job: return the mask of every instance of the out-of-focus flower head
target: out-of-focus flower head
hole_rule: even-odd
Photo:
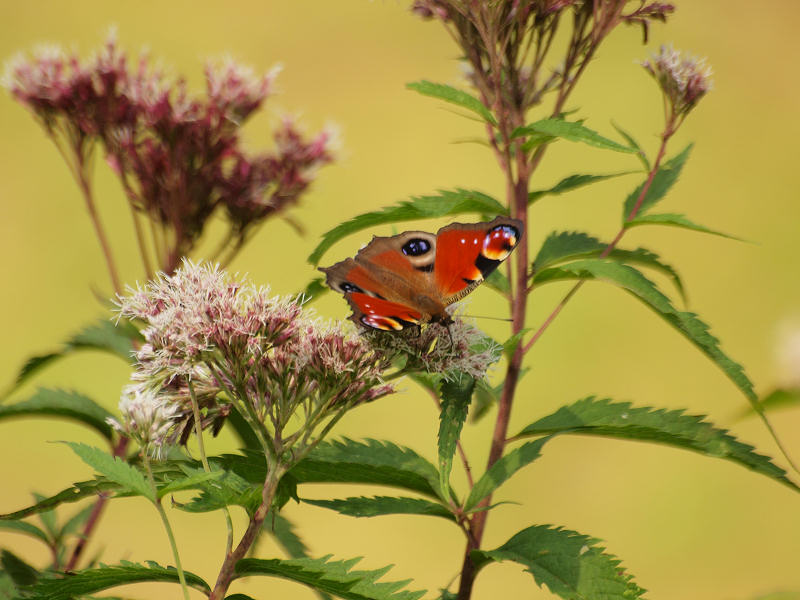
[[[653,76],[661,89],[675,117],[682,118],[691,111],[705,94],[712,89],[713,85],[711,78],[712,71],[704,59],[700,59],[683,54],[669,45],[662,45],[658,53],[653,54],[650,59],[642,62],[642,66]]]
[[[183,79],[166,76],[145,54],[133,67],[112,33],[100,51],[86,61],[53,47],[36,51],[31,57],[20,56],[8,63],[4,83],[14,97],[32,111],[64,153],[83,185],[89,178],[87,167],[89,154],[94,144],[102,144],[107,162],[120,179],[131,205],[167,231],[163,238],[170,241],[170,247],[157,249],[163,271],[172,272],[192,249],[212,214],[219,208],[227,211],[234,251],[238,251],[251,229],[298,201],[316,175],[316,169],[332,160],[328,131],[307,139],[290,120],[276,130],[274,150],[253,154],[243,149],[239,136],[241,126],[265,102],[278,71],[257,75],[253,69],[228,59],[208,62],[205,70],[206,94],[190,94]]]

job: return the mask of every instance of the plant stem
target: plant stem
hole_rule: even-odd
[[[248,551],[255,541],[266,517],[277,489],[277,485],[285,469],[272,464],[268,460],[268,474],[262,490],[262,502],[251,518],[248,526],[242,538],[236,548],[226,556],[213,589],[208,600],[223,600],[235,573],[235,565],[240,559],[244,558]]]
[[[146,450],[143,448],[141,452],[142,461],[145,468],[146,474],[155,498],[153,503],[160,516],[168,537],[176,565],[176,568],[183,593],[184,599],[189,600],[189,593],[181,563],[175,538],[172,529],[160,500],[157,497],[157,488],[152,473]]]
[[[122,289],[113,257],[110,245],[103,227],[97,210],[86,167],[86,163],[83,159],[82,153],[76,147],[75,151],[78,158],[78,167],[76,171],[79,186],[85,201],[88,212],[93,225],[104,256],[115,293],[120,294]]]
[[[202,426],[199,406],[191,379],[189,379],[188,384],[193,411],[195,435],[198,443],[198,448],[204,470],[207,474],[211,472],[204,446],[204,442],[202,434]],[[233,527],[230,512],[226,505],[222,510],[225,518],[227,532],[225,556],[231,553],[233,541]]]

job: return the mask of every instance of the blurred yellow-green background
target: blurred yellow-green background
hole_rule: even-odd
[[[424,79],[457,84],[461,76],[455,48],[439,24],[417,20],[400,0],[200,2],[3,2],[0,42],[2,59],[46,41],[90,52],[116,24],[121,45],[136,53],[144,46],[200,89],[204,59],[228,54],[263,71],[281,62],[278,91],[245,130],[252,148],[268,146],[271,128],[285,112],[298,116],[311,133],[331,121],[341,129],[342,145],[336,165],[324,168],[304,204],[292,213],[308,232],[301,240],[285,222],[270,222],[238,258],[233,267],[280,292],[296,292],[316,273],[305,261],[322,233],[344,218],[439,188],[466,187],[502,195],[502,180],[489,153],[480,146],[451,142],[483,134],[480,127],[403,88],[406,82]],[[636,63],[664,41],[710,58],[716,87],[692,114],[671,148],[697,142],[681,180],[664,203],[665,212],[685,212],[696,221],[754,241],[741,243],[671,229],[633,230],[624,245],[645,245],[679,268],[689,289],[690,307],[711,323],[726,350],[744,365],[762,393],[784,376],[775,353],[781,327],[800,316],[800,201],[797,182],[800,42],[795,38],[800,9],[796,1],[686,0],[666,26],[654,26],[646,48],[639,28],[621,28],[604,47],[570,102],[591,127],[613,136],[612,118],[654,152],[662,113],[656,86]],[[504,486],[497,500],[515,500],[491,515],[485,545],[491,549],[528,524],[553,523],[604,539],[654,599],[751,599],[771,592],[800,590],[800,498],[787,488],[729,463],[656,446],[577,437],[550,442],[541,459]],[[6,94],[0,97],[0,171],[3,340],[0,385],[10,382],[26,356],[55,348],[60,340],[103,313],[97,298],[111,295],[107,275],[79,193],[59,155],[24,109]],[[702,355],[638,303],[616,289],[598,284],[586,286],[534,349],[512,419],[512,432],[563,404],[591,394],[706,414],[770,456],[779,453],[757,420],[736,420],[746,401],[731,383]],[[364,556],[362,568],[396,564],[387,579],[414,578],[413,588],[439,589],[457,574],[464,545],[459,533],[443,520],[403,517],[353,520],[319,508],[289,503],[285,514],[297,523],[313,555]],[[89,469],[55,439],[101,444],[99,437],[76,425],[40,419],[0,422],[0,513],[28,505],[32,491],[50,494],[91,475]],[[408,381],[400,393],[352,412],[335,431],[340,435],[391,439],[434,459],[437,415],[430,400]],[[533,248],[554,228],[586,230],[608,237],[616,233],[623,196],[639,182],[634,175],[540,202],[530,222]],[[153,559],[171,565],[170,550],[155,512],[141,499],[113,501],[88,551],[108,561]],[[85,353],[43,372],[36,384],[80,389],[113,411],[128,373],[117,359]],[[185,568],[213,580],[222,558],[224,524],[220,514],[194,516],[171,510]],[[127,210],[115,179],[98,162],[97,179],[103,217],[127,282],[141,277]],[[562,143],[552,149],[533,186],[546,187],[569,173],[635,169],[635,159]],[[491,566],[477,579],[476,598],[550,598],[513,564]],[[279,580],[251,580],[233,587],[257,597],[312,598],[310,590]],[[476,468],[485,463],[492,418],[466,429],[464,441]],[[791,452],[800,456],[800,411],[774,413],[775,427]],[[47,559],[39,546],[16,534],[2,533],[0,544],[40,565]],[[491,290],[481,288],[469,298],[470,313],[504,316],[505,307]],[[530,324],[537,325],[564,291],[554,286],[533,297]],[[177,587],[149,585],[125,588],[124,593],[135,598],[178,597]],[[337,245],[322,262],[327,264],[352,253],[372,234],[364,232]],[[348,312],[341,298],[328,295],[315,306],[325,317],[344,318]],[[343,497],[364,490],[307,488],[306,495]],[[506,325],[486,320],[479,324],[498,338],[506,333]],[[275,557],[279,551],[265,539],[258,555]],[[233,440],[223,435],[211,450],[230,449]],[[433,231],[445,222],[419,224]]]

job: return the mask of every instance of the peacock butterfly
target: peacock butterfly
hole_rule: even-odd
[[[491,221],[471,224],[454,223],[442,228],[435,234],[418,231],[410,231],[389,237],[376,237],[355,256],[319,270],[325,273],[328,286],[344,295],[353,310],[352,320],[368,327],[388,331],[396,331],[430,322],[451,323],[446,307],[461,299],[473,290],[506,259],[519,242],[523,233],[523,223],[518,219],[498,217]]]

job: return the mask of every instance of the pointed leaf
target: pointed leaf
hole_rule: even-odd
[[[435,498],[438,485],[438,472],[432,464],[412,450],[389,442],[369,439],[359,442],[345,438],[331,442],[321,442],[307,457],[291,470],[291,474],[301,483],[319,482],[332,483],[359,483],[383,485],[409,490]]]
[[[418,82],[408,83],[406,87],[423,95],[433,97],[469,110],[493,125],[497,124],[495,118],[487,107],[478,99],[466,92],[448,85],[435,83],[423,80]]]
[[[112,481],[120,485],[124,489],[147,498],[153,502],[157,501],[156,496],[142,473],[121,459],[101,450],[81,443],[63,442],[67,445],[87,464]]]
[[[502,215],[507,214],[507,209],[495,199],[478,191],[458,189],[454,190],[441,190],[438,195],[413,197],[408,201],[404,201],[381,210],[362,214],[342,223],[325,233],[321,241],[308,259],[311,264],[316,266],[326,251],[338,241],[352,234],[365,229],[370,229],[377,225],[472,213]]]
[[[575,142],[581,142],[596,147],[626,153],[634,153],[636,150],[604,137],[578,122],[570,122],[559,119],[544,119],[516,129],[512,133],[513,138],[525,136],[539,136],[543,135]]]
[[[255,512],[262,500],[263,479],[258,483],[249,482],[234,472],[226,471],[215,471],[220,474],[212,479],[197,483],[196,489],[200,490],[199,496],[192,498],[189,502],[178,505],[179,509],[189,512],[208,512],[221,509],[230,506],[241,506],[251,515]]]
[[[796,388],[794,389],[790,388],[784,389],[779,388],[772,391],[760,399],[759,403],[763,410],[772,410],[789,407],[794,407],[800,405],[800,389]],[[748,410],[746,414],[752,414],[752,410]]]
[[[663,225],[676,227],[718,236],[739,241],[745,241],[740,238],[711,229],[693,222],[682,214],[668,213],[662,214],[640,214],[632,220],[625,223],[625,227],[628,228],[645,225]]]
[[[192,489],[204,489],[210,480],[219,480],[224,474],[223,471],[218,471],[206,472],[202,470],[193,470],[193,472],[186,477],[173,480],[166,485],[158,488],[158,498],[161,498],[170,493],[183,490]]]
[[[141,340],[141,336],[135,326],[126,321],[121,321],[117,324],[107,319],[100,319],[84,328],[69,338],[59,351],[35,356],[28,359],[21,369],[14,384],[6,394],[17,388],[46,366],[55,361],[65,357],[78,350],[96,350],[113,354],[122,358],[129,363],[133,363],[133,340]]]
[[[506,481],[518,471],[538,458],[541,454],[541,449],[550,438],[546,437],[523,445],[509,452],[492,465],[474,485],[464,505],[464,510],[469,511],[473,509],[485,498],[490,495]]]
[[[496,269],[490,273],[490,275],[485,279],[484,283],[486,286],[491,288],[506,296],[510,293],[510,284],[508,278],[501,271]]]
[[[693,313],[676,310],[667,296],[658,290],[657,286],[633,267],[608,260],[596,259],[586,259],[542,271],[534,277],[534,281],[541,283],[565,279],[597,279],[614,283],[632,294],[657,313],[713,361],[745,395],[753,406],[757,406],[757,399],[751,382],[740,365],[725,354],[720,347],[719,340],[710,333],[707,325]]]
[[[314,589],[332,594],[346,600],[416,600],[424,596],[424,591],[410,591],[402,589],[411,581],[387,582],[377,582],[391,567],[370,571],[356,571],[351,569],[361,559],[352,559],[345,561],[329,561],[330,556],[319,559],[300,559],[282,560],[242,559],[236,564],[235,571],[237,577],[260,575],[266,575],[279,577],[307,585]]]
[[[637,217],[643,214],[664,197],[669,190],[677,181],[684,165],[692,149],[692,143],[679,154],[661,165],[655,175],[635,216]],[[623,224],[628,220],[646,184],[646,180],[636,188],[627,198],[624,204],[622,219]]]
[[[39,388],[29,399],[11,404],[0,405],[0,420],[15,417],[46,416],[55,416],[62,417],[82,423],[94,429],[109,441],[112,437],[112,429],[106,420],[114,416],[90,398],[77,392],[58,389]]]
[[[61,504],[75,502],[87,497],[91,497],[103,493],[115,492],[121,488],[118,484],[104,480],[101,481],[93,480],[91,481],[79,482],[74,484],[70,487],[54,495],[43,499],[30,506],[12,513],[4,514],[0,515],[0,520],[17,520],[31,515],[49,511]]]
[[[304,558],[308,556],[308,549],[300,537],[295,530],[295,525],[288,519],[280,513],[270,512],[267,517],[264,523],[263,529],[275,539],[291,558]]]
[[[39,576],[39,572],[35,568],[31,566],[11,552],[4,549],[0,554],[0,566],[2,566],[2,571],[9,575],[13,582],[19,586],[29,586],[35,584]]]
[[[643,165],[645,171],[648,172],[651,170],[651,166],[646,154],[638,142],[629,133],[624,130],[617,124],[612,121],[612,125],[621,136],[628,142],[629,146],[635,149],[639,158]]]
[[[384,496],[368,497],[361,496],[343,499],[327,500],[303,499],[303,502],[332,510],[348,516],[357,517],[371,517],[398,514],[411,514],[441,517],[455,522],[455,517],[449,510],[440,504],[425,499],[402,497],[388,497]]]
[[[493,387],[484,379],[476,380],[476,386],[473,395],[473,406],[470,415],[470,423],[476,423],[479,421],[487,414],[490,409],[498,403],[503,386],[503,382]]]
[[[459,437],[468,413],[473,391],[475,386],[475,380],[464,373],[458,380],[444,381],[441,386],[441,403],[440,424],[438,436],[439,478],[439,497],[446,501],[449,499],[449,478]]]
[[[633,171],[606,174],[573,174],[561,180],[553,186],[547,189],[531,191],[528,195],[529,206],[544,196],[549,195],[559,195],[569,191],[601,181],[616,177],[633,173]]]
[[[178,573],[174,567],[163,567],[153,562],[149,561],[144,565],[121,560],[119,565],[86,569],[61,577],[42,578],[29,589],[30,596],[25,596],[31,600],[71,600],[75,597],[90,594],[122,585],[144,582],[166,582],[179,583]],[[199,590],[206,594],[210,593],[210,588],[204,580],[195,574],[185,571],[186,582],[189,586]]]
[[[546,586],[554,594],[567,600],[631,600],[641,597],[645,591],[634,582],[632,576],[625,573],[618,559],[612,555],[605,553],[605,549],[597,545],[599,540],[576,532],[541,524],[522,530],[497,549],[489,551],[473,551],[471,555],[473,560],[480,568],[489,562],[510,560],[525,566],[540,587]]]
[[[769,457],[756,453],[754,447],[738,440],[726,430],[716,427],[702,416],[687,415],[684,410],[655,409],[651,407],[635,407],[629,402],[614,402],[609,399],[598,399],[590,397],[564,407],[526,427],[516,437],[568,433],[603,436],[615,438],[646,441],[682,448],[709,456],[728,460],[789,486],[800,492],[798,487],[786,477],[786,472],[772,462]]]
[[[6,530],[19,532],[39,539],[48,545],[50,542],[50,537],[40,528],[33,524],[21,521],[4,521],[0,520],[0,530]]]
[[[535,273],[553,265],[580,258],[599,257],[609,245],[594,237],[582,232],[553,232],[546,239],[542,245],[533,263],[533,272]],[[610,259],[625,263],[639,264],[655,269],[671,279],[681,296],[685,300],[685,290],[680,276],[673,267],[661,261],[657,254],[644,248],[638,248],[634,250],[615,249],[609,255]]]

